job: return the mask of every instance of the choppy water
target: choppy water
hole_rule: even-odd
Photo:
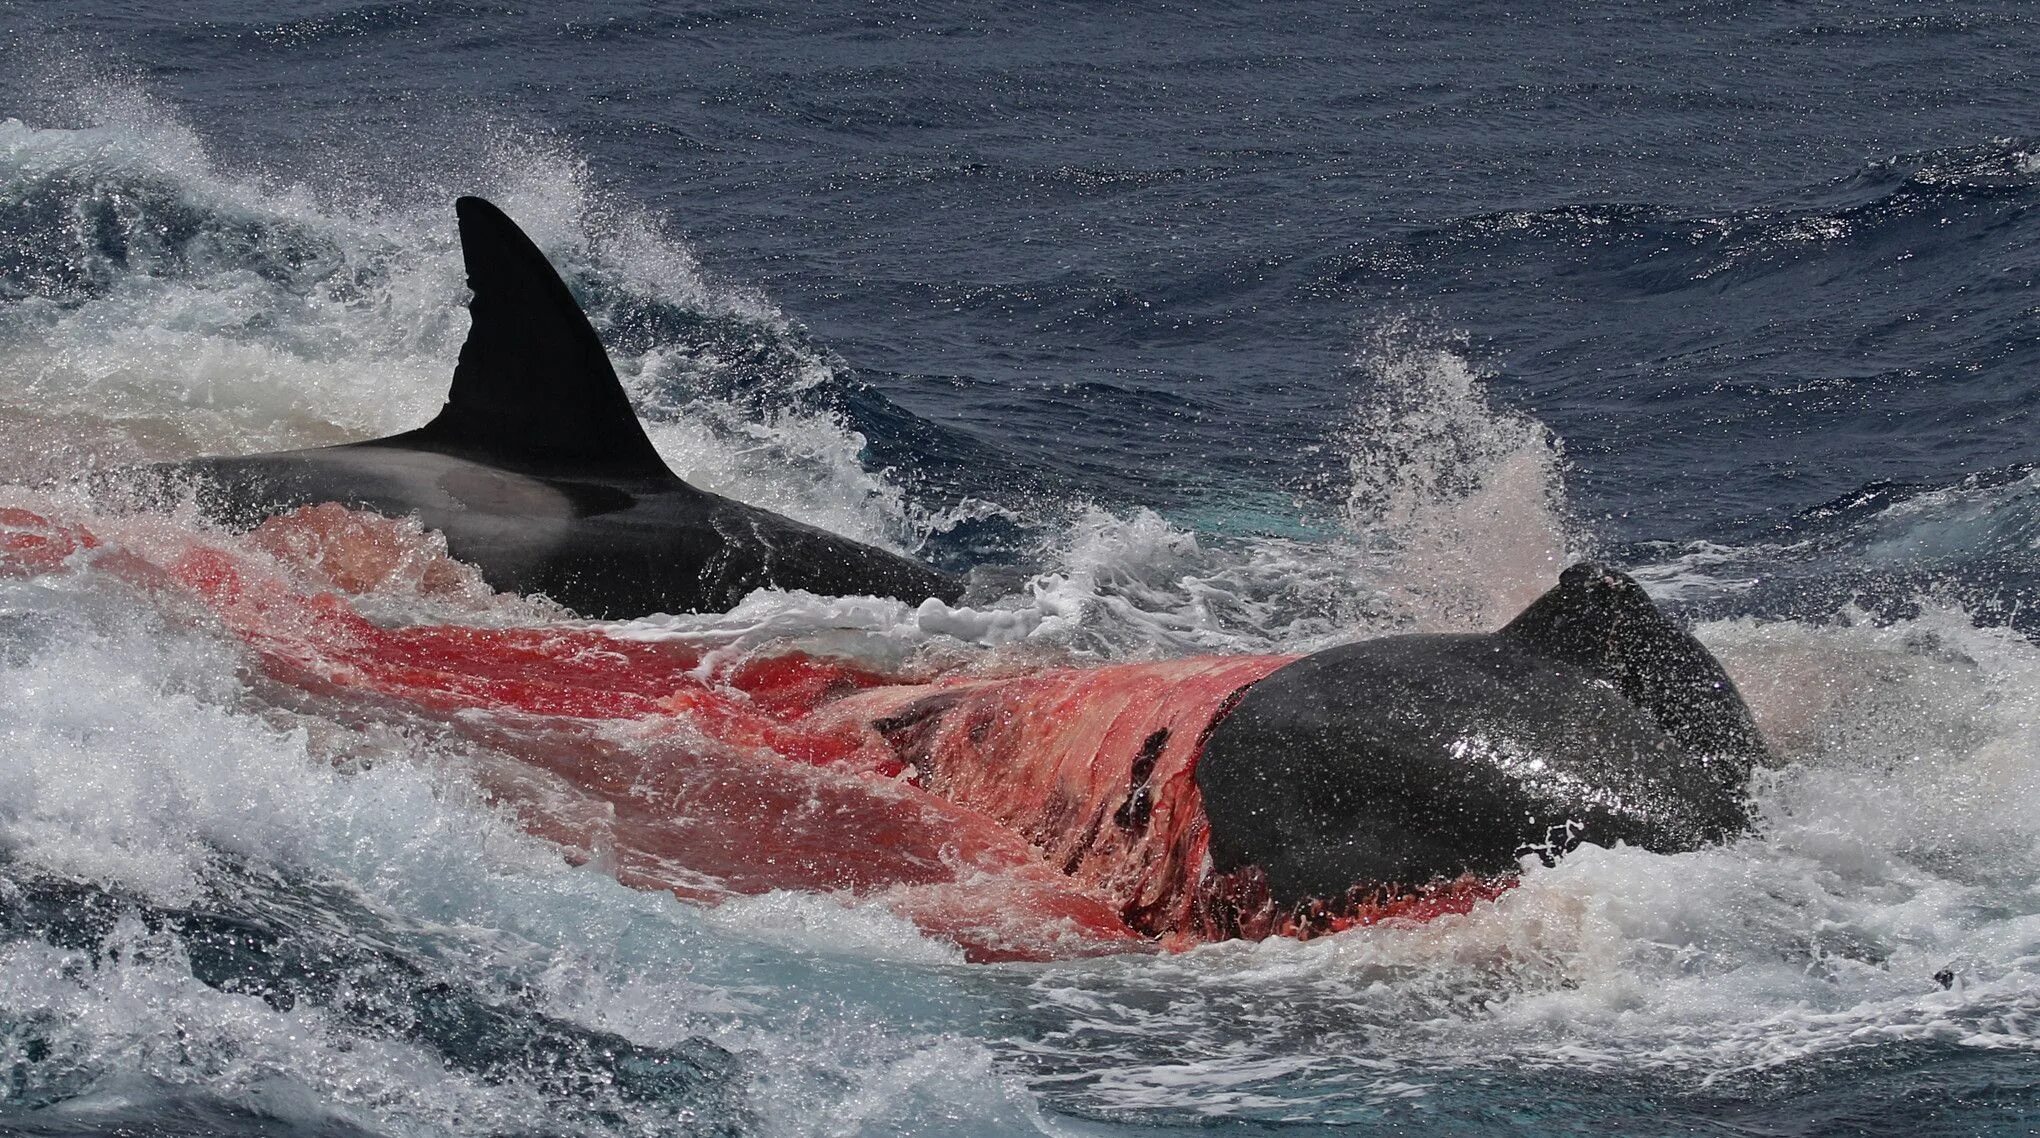
[[[1725,848],[1674,857],[1588,848],[1463,918],[1156,957],[975,967],[880,907],[783,892],[700,910],[570,865],[487,801],[472,772],[502,756],[419,725],[291,698],[216,623],[93,571],[0,582],[0,1127],[36,1134],[1038,1133],[1265,1132],[1337,1124],[1362,1132],[2028,1133],[2040,1112],[2040,381],[2036,382],[2035,18],[2016,4],[1403,5],[1383,16],[1294,8],[592,6],[571,16],[498,4],[303,5],[293,17],[225,3],[0,6],[0,482],[26,488],[130,460],[308,445],[406,429],[437,408],[466,326],[450,198],[483,192],[526,225],[588,303],[664,455],[692,482],[973,573],[967,611],[945,614],[763,594],[731,617],[673,619],[639,634],[821,644],[889,659],[910,651],[1097,659],[1313,647],[1390,629],[1490,627],[1585,551],[1616,559],[1699,623],[1790,762],[1758,784],[1759,832]],[[380,618],[547,622],[542,607],[397,587],[364,601]]]

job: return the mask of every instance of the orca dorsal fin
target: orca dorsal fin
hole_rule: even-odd
[[[1758,762],[1768,758],[1768,751],[1738,691],[1722,667],[1698,640],[1658,608],[1638,582],[1620,571],[1584,561],[1568,567],[1555,585],[1497,633],[1544,655],[1573,664],[1611,683],[1679,743],[1702,753],[1724,754]]]
[[[463,346],[444,408],[427,426],[387,442],[430,447],[495,464],[542,471],[574,471],[628,477],[675,479],[648,439],[591,324],[556,271],[532,241],[496,206],[478,197],[463,196],[455,203],[468,282],[472,291],[470,332]]]

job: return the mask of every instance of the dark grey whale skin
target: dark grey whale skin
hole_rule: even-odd
[[[1468,874],[1485,877],[1512,871],[1529,851],[1553,856],[1581,841],[1675,853],[1723,840],[1750,825],[1745,784],[1769,753],[1740,696],[1716,660],[1623,573],[1581,562],[1506,627],[1489,634],[1392,636],[1328,649],[1282,667],[1246,690],[1208,738],[1196,774],[1208,817],[1213,868],[1222,873],[1259,865],[1278,904],[1339,899],[1352,891],[1403,890]]]
[[[451,555],[475,565],[496,590],[549,596],[587,617],[621,620],[660,612],[726,611],[760,585],[822,594],[957,599],[962,582],[923,564],[691,486],[670,471],[649,442],[590,323],[544,255],[499,209],[477,197],[455,203],[472,299],[472,324],[443,410],[429,425],[389,438],[330,447],[241,457],[210,457],[153,467],[143,481],[145,495],[190,486],[202,511],[224,524],[244,528],[300,506],[329,502],[397,517],[411,515],[444,535]]]

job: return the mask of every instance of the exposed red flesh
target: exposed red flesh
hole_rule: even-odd
[[[600,859],[624,883],[700,901],[790,888],[877,899],[980,960],[1044,958],[1161,945],[1172,949],[1230,936],[1313,935],[1391,918],[1428,919],[1494,897],[1507,883],[1456,882],[1417,896],[1349,899],[1303,912],[1277,910],[1257,873],[1213,874],[1194,768],[1206,736],[1236,694],[1293,656],[1206,657],[1042,671],[1009,677],[891,675],[847,661],[779,650],[711,664],[701,651],[671,640],[623,639],[591,627],[378,626],[337,590],[371,589],[409,563],[413,585],[427,593],[457,579],[396,522],[321,506],[271,521],[242,543],[157,527],[123,536],[120,520],[103,522],[104,535],[21,508],[0,509],[0,576],[54,573],[79,557],[144,587],[194,596],[253,651],[274,679],[334,700],[391,704],[441,721],[518,763],[476,772],[488,791],[536,833],[563,844],[577,860]]]

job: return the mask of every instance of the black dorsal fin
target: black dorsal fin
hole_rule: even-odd
[[[462,349],[445,406],[427,426],[387,442],[421,445],[497,464],[541,471],[569,471],[627,477],[674,478],[645,434],[596,333],[561,278],[534,243],[496,206],[478,197],[464,196],[455,202],[465,265],[472,294],[470,332]]]
[[[1557,584],[1498,632],[1544,655],[1569,662],[1611,682],[1673,738],[1696,751],[1761,761],[1768,755],[1747,708],[1726,672],[1697,639],[1657,608],[1640,584],[1624,573],[1589,561],[1566,568]]]

